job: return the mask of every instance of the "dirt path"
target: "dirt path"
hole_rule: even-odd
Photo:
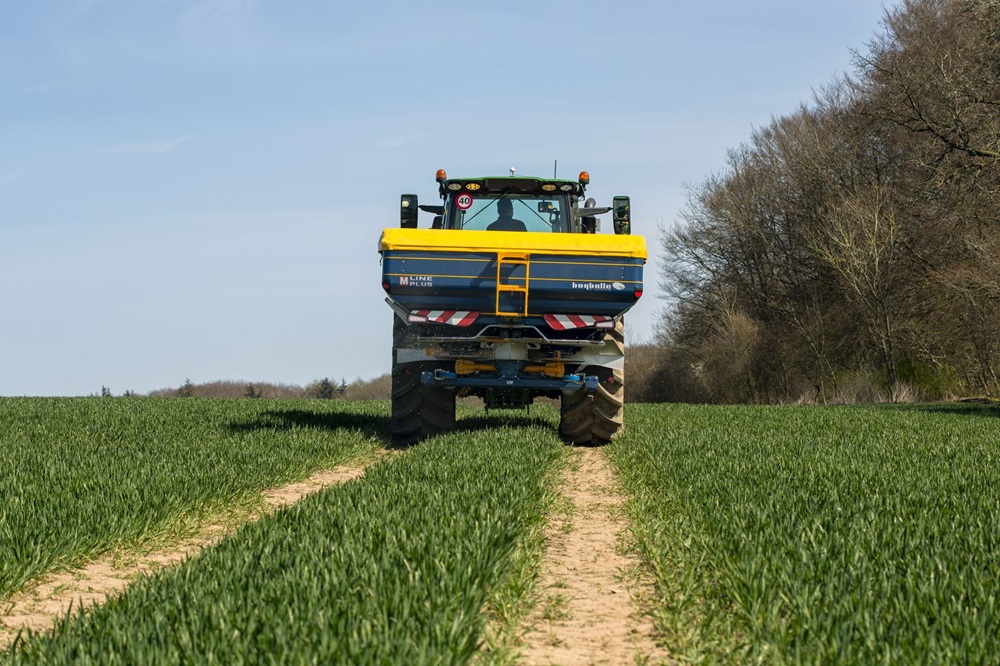
[[[621,508],[623,503],[612,466],[600,448],[573,448],[574,461],[563,482],[562,491],[566,504],[549,526],[546,533],[547,551],[542,560],[541,601],[529,617],[521,663],[531,665],[546,665],[670,663],[667,653],[657,647],[651,638],[652,622],[637,610],[633,597],[643,591],[635,576],[636,563],[620,553],[619,543],[626,524]]]
[[[348,462],[340,466],[318,472],[303,481],[263,491],[264,506],[262,510],[238,516],[228,516],[225,524],[211,523],[198,526],[194,535],[172,543],[167,547],[140,554],[117,552],[109,553],[78,569],[45,576],[22,592],[0,603],[0,652],[8,647],[22,630],[43,631],[49,628],[71,608],[76,609],[102,603],[111,596],[127,588],[139,575],[148,574],[175,564],[217,542],[240,525],[255,521],[327,486],[340,484],[362,475],[367,467],[382,456]]]

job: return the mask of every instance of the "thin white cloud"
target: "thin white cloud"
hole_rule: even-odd
[[[0,187],[8,185],[13,183],[17,181],[23,177],[25,173],[25,169],[19,169],[2,176],[0,176]]]
[[[152,142],[126,144],[114,147],[112,151],[116,153],[127,154],[160,154],[168,152],[187,141],[189,137],[183,137],[175,139]]]
[[[415,137],[411,136],[405,136],[389,139],[380,139],[376,141],[376,146],[380,148],[396,148],[407,144],[413,141]]]

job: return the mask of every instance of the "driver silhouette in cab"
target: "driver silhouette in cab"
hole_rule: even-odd
[[[497,203],[498,218],[487,227],[487,230],[494,231],[526,231],[526,226],[522,221],[513,218],[513,205],[511,200],[507,199],[500,199]]]

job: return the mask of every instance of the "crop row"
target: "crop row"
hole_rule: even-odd
[[[192,517],[235,504],[259,502],[261,490],[374,450],[387,421],[387,409],[381,402],[348,408],[331,400],[306,402],[125,399],[90,399],[0,399],[0,601],[32,578],[60,566],[69,566],[118,546],[137,542],[175,526],[179,517]]]
[[[1000,416],[996,409],[955,407],[859,408],[656,407],[641,405],[628,410],[629,432],[609,450],[627,486],[638,547],[656,578],[659,601],[657,624],[675,655],[712,661],[790,663],[1000,663],[1000,601],[996,592],[1000,573]]]
[[[468,662],[483,640],[484,606],[491,593],[511,574],[516,548],[539,525],[550,502],[549,478],[564,451],[550,424],[498,417],[481,417],[464,423],[469,430],[428,440],[395,459],[374,464],[362,478],[310,495],[294,506],[246,526],[179,567],[142,581],[104,606],[64,622],[52,636],[35,638],[7,655],[15,663],[266,663],[451,664]]]

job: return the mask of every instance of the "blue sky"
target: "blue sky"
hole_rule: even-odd
[[[352,380],[389,371],[391,312],[383,302],[376,245],[382,227],[397,225],[398,194],[415,191],[425,203],[436,202],[435,170],[445,167],[452,174],[550,174],[556,159],[563,178],[588,169],[593,181],[588,193],[604,206],[618,193],[632,196],[634,233],[645,234],[652,254],[647,270],[647,294],[629,318],[630,340],[650,339],[662,302],[656,299],[658,227],[674,225],[688,186],[723,168],[726,153],[771,119],[790,112],[851,65],[851,49],[863,51],[883,15],[882,2],[859,0],[836,2],[703,0],[697,3],[619,1],[449,3],[232,0],[45,0],[4,4],[0,23],[0,395],[87,395],[107,385],[115,394],[224,379],[302,384],[325,376]]]

